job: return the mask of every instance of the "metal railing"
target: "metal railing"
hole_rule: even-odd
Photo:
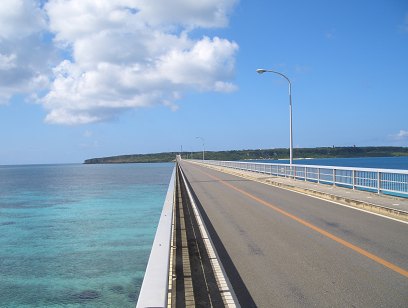
[[[142,285],[136,307],[138,308],[147,307],[167,307],[168,293],[168,287],[170,255],[171,236],[171,232],[173,213],[174,196],[175,186],[175,173],[176,167],[174,167],[163,208],[160,218],[152,248]]]
[[[273,176],[290,178],[322,184],[326,184],[367,191],[374,192],[381,194],[387,194],[401,197],[408,198],[408,170],[359,168],[331,166],[307,165],[301,165],[295,164],[291,166],[287,164],[278,164],[266,163],[244,162],[207,160],[198,162],[219,166],[248,171],[266,174]]]

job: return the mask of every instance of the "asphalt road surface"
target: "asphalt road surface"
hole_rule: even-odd
[[[408,224],[388,219],[296,193],[255,182],[183,161],[181,165],[189,183],[193,189],[212,238],[242,307],[408,307]]]

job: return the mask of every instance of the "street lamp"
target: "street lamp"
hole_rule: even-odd
[[[205,147],[204,138],[200,137],[196,137],[196,139],[200,139],[202,141],[203,149],[202,155],[202,159],[204,162],[205,152]]]
[[[293,144],[292,125],[292,108],[291,89],[291,83],[288,77],[281,73],[276,71],[264,69],[257,69],[256,72],[260,74],[262,74],[266,72],[274,73],[279,75],[286,79],[288,81],[289,85],[289,102],[290,122],[290,166],[292,166],[293,162]]]

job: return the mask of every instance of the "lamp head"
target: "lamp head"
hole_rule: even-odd
[[[255,71],[259,74],[262,74],[268,71],[265,69],[258,69]]]

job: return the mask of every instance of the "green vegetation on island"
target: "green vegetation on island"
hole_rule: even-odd
[[[341,158],[364,157],[381,157],[408,156],[408,147],[396,147],[385,146],[381,147],[330,147],[308,148],[296,148],[293,150],[294,158]],[[232,161],[237,160],[276,159],[289,159],[289,149],[285,148],[280,148],[276,149],[242,150],[220,151],[205,151],[205,160],[228,160]],[[176,155],[181,154],[178,152],[167,152],[163,153],[143,154],[123,155],[88,159],[83,163],[88,164],[128,163],[141,163],[164,162],[170,162],[175,160]],[[181,153],[183,158],[202,159],[202,151],[198,152],[187,152]]]

